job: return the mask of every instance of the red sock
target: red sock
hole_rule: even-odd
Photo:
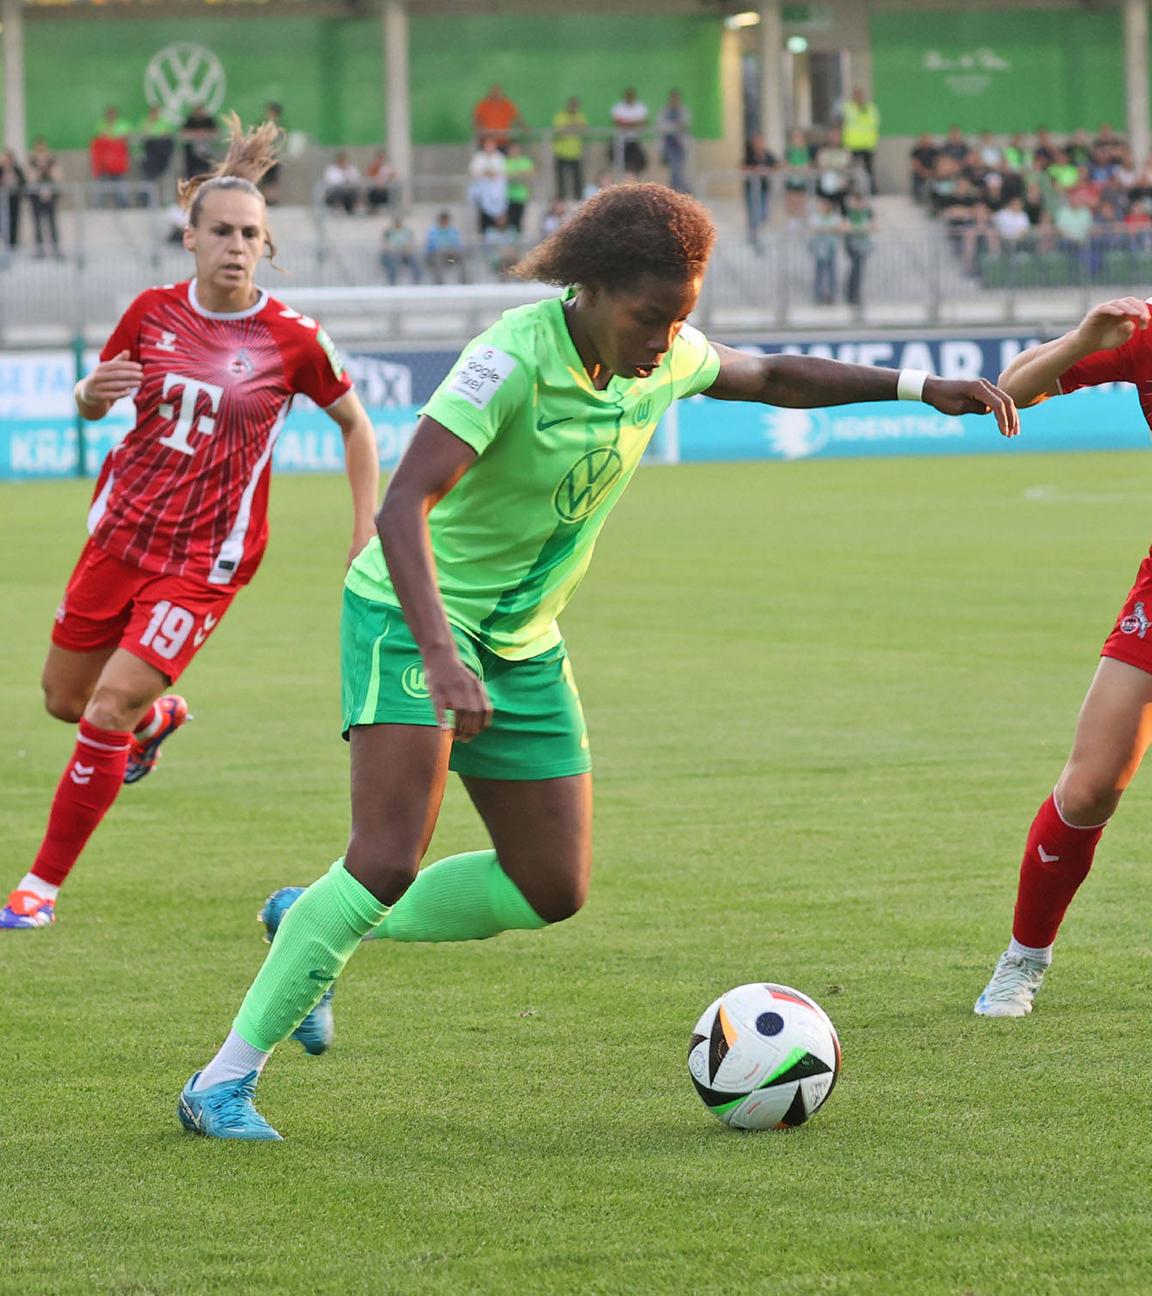
[[[131,739],[130,733],[102,729],[81,718],[76,747],[58,786],[50,812],[47,831],[31,871],[36,877],[59,887],[68,875],[88,840],[114,801],[122,785]]]
[[[1012,935],[1019,944],[1035,948],[1046,948],[1053,943],[1068,906],[1090,870],[1095,850],[1105,825],[1084,828],[1068,825],[1060,816],[1051,795],[1040,808],[1031,826],[1021,867]]]

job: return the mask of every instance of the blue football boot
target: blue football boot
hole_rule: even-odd
[[[254,1070],[240,1080],[222,1082],[194,1092],[193,1087],[201,1072],[197,1072],[190,1078],[181,1094],[178,1105],[179,1120],[186,1130],[209,1138],[255,1141],[280,1141],[282,1136],[255,1110],[253,1101],[258,1073]]]
[[[320,1055],[330,1047],[334,1038],[334,1017],[331,1002],[334,988],[329,988],[319,1002],[304,1019],[290,1037],[299,1041],[309,1055]],[[267,898],[257,917],[265,927],[267,943],[271,943],[286,912],[307,888],[296,886],[280,888]]]

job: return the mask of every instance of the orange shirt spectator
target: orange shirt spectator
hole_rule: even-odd
[[[473,123],[479,144],[488,137],[494,139],[500,149],[506,148],[513,129],[523,127],[524,123],[518,108],[505,94],[501,86],[493,85],[486,96],[476,104],[473,114]]]

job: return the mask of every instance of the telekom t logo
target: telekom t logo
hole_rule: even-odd
[[[172,403],[166,402],[158,406],[158,412],[162,418],[169,420],[175,419],[175,426],[170,434],[160,439],[159,443],[168,446],[188,455],[193,455],[197,449],[189,441],[190,434],[194,431],[210,436],[215,430],[215,419],[205,414],[196,415],[197,401],[201,395],[207,397],[210,413],[214,415],[217,411],[223,394],[223,387],[169,372],[164,379],[162,395],[167,397],[174,388],[182,387],[178,416]]]

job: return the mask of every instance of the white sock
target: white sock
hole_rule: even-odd
[[[1025,946],[1021,944],[1013,937],[1009,942],[1008,953],[1014,957],[1021,957],[1048,965],[1052,962],[1053,945],[1039,948]]]
[[[222,1082],[240,1080],[253,1071],[261,1072],[270,1054],[253,1047],[232,1030],[218,1053],[202,1071],[193,1087],[194,1092]]]
[[[153,703],[151,709],[141,720],[134,730],[132,735],[141,740],[146,740],[153,736],[162,719],[158,703]]]
[[[54,901],[57,897],[60,887],[47,882],[31,873],[27,873],[21,880],[15,889],[22,891],[30,891],[45,899]]]

